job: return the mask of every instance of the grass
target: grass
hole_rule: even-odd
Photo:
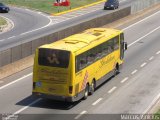
[[[6,20],[1,17],[0,18],[0,26],[5,25],[7,23]]]
[[[52,14],[53,13],[57,13],[61,12],[75,8],[90,4],[95,2],[102,1],[100,0],[70,0],[71,5],[68,7],[64,7],[60,6],[62,7],[53,6],[53,4],[54,0],[0,0],[2,2],[6,4],[14,5],[19,6],[23,6],[34,9],[39,9],[37,10]]]
[[[160,108],[154,116],[154,119],[152,120],[160,120]]]

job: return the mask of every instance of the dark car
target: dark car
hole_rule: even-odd
[[[109,9],[117,9],[119,6],[119,1],[117,0],[107,0],[104,5],[104,10]]]
[[[8,13],[10,9],[8,9],[10,8],[2,3],[0,3],[0,12],[4,12]]]

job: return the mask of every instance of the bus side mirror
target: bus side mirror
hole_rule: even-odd
[[[127,42],[124,42],[124,50],[127,50],[128,44],[127,46]]]

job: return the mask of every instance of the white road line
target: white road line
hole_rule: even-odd
[[[52,20],[49,15],[48,17],[42,14],[40,15],[47,17],[49,19],[49,23],[46,25],[42,27],[35,29],[34,29],[30,31],[24,32],[26,33],[22,33],[19,35],[24,35],[38,30],[45,28],[51,25],[52,24]]]
[[[42,12],[37,12],[38,14],[42,14]]]
[[[160,26],[156,28],[145,35],[141,37],[135,41],[128,45],[128,47],[132,46],[133,45],[142,39],[146,37],[154,32],[160,28]]]
[[[120,82],[122,83],[126,82],[129,78],[127,77],[125,78]]]
[[[160,92],[153,100],[151,103],[146,109],[143,113],[143,114],[147,114],[148,111],[149,113],[149,111],[156,103],[160,98]]]
[[[131,74],[133,75],[134,74],[139,70],[134,70]]]
[[[2,16],[0,17],[2,17],[11,23],[11,27],[10,30],[14,28],[14,26],[15,26],[13,21],[6,17]],[[1,34],[5,32],[1,32],[0,34]]]
[[[156,55],[160,54],[160,51],[159,51],[155,53],[158,54]]]
[[[87,113],[87,111],[83,111],[73,119],[79,119],[83,114]]]
[[[93,106],[99,103],[103,98],[100,98],[97,100],[92,104]]]
[[[1,41],[0,39],[0,42],[4,41],[6,39],[2,39]]]
[[[124,30],[126,30],[136,25],[137,24],[138,24],[144,21],[145,20],[146,20],[159,13],[160,11],[159,11],[155,13],[139,21],[123,29]]]
[[[146,63],[141,64],[140,68],[141,67],[143,67],[148,63],[144,62]]]
[[[73,14],[77,14],[82,15],[84,14],[80,12],[73,12]]]
[[[117,87],[115,86],[108,91],[109,94],[113,92]]]
[[[20,113],[29,107],[33,105],[43,99],[41,98],[38,99],[34,101],[28,105],[22,108],[14,113],[12,113],[14,114],[9,116],[4,120],[9,120],[10,118],[15,116],[16,115]]]
[[[8,39],[11,39],[17,36],[11,36],[13,37],[9,37]]]
[[[76,15],[66,14],[61,16],[66,17],[72,17],[72,18],[76,17]]]
[[[149,58],[150,61],[154,59],[154,56],[153,56]]]
[[[54,19],[68,19],[68,17],[57,16],[57,17],[54,16],[49,18]]]
[[[9,83],[1,87],[0,86],[0,90],[9,86],[19,81],[28,77],[32,75],[32,73],[28,74],[20,78]]]

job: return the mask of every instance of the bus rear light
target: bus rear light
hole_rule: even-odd
[[[73,88],[73,86],[69,86],[69,93],[72,94]]]

